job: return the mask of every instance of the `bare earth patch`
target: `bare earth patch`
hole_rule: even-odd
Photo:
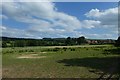
[[[47,56],[38,56],[38,54],[26,54],[28,55],[23,55],[16,58],[22,59],[23,58],[45,58]]]

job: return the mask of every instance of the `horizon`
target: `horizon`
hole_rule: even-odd
[[[24,39],[32,39],[39,40],[40,39],[33,38],[28,38],[16,37],[10,37],[4,36],[0,36],[0,38],[4,38],[2,37],[7,38],[11,38]],[[86,38],[84,35],[85,39],[92,40],[118,40],[116,39],[108,39],[110,38],[106,39],[100,39],[90,38]],[[55,39],[67,39],[68,37],[64,38],[60,37],[62,38],[57,37],[55,38],[46,37],[42,38],[39,38],[42,39],[46,38]],[[69,37],[71,38],[80,38],[78,37]],[[82,37],[81,35],[80,37]]]
[[[41,39],[46,37],[49,38],[56,38],[79,37],[83,36],[87,38],[94,39],[115,39],[115,41],[118,37],[118,12],[118,3],[116,2],[33,2],[35,3],[29,2],[4,2],[2,5],[2,11],[0,19],[2,20],[2,26],[0,27],[2,31],[2,36],[12,37],[21,38],[26,38]]]

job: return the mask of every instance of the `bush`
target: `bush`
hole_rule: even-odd
[[[24,52],[24,50],[19,50],[19,53]]]
[[[14,51],[6,51],[6,53],[14,53]]]
[[[72,50],[71,48],[71,51],[75,51],[74,47]]]
[[[63,50],[66,51],[68,49],[65,47],[63,47]]]
[[[61,49],[59,48],[54,48],[53,51],[59,51]]]
[[[29,50],[29,52],[34,52],[34,50]]]

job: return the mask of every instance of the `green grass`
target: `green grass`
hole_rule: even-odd
[[[112,71],[113,68],[118,69],[118,65],[116,65],[120,56],[119,54],[115,54],[111,52],[105,52],[105,50],[107,50],[116,49],[116,48],[110,45],[106,45],[100,46],[96,45],[85,45],[87,46],[67,47],[67,49],[64,45],[64,47],[51,47],[53,48],[47,47],[28,47],[22,48],[18,47],[14,48],[3,48],[3,53],[2,57],[3,63],[3,77],[6,78],[98,78],[102,73],[107,72],[107,74],[111,74],[111,70],[114,74],[114,76],[117,76],[119,74],[118,70],[116,70]],[[23,55],[28,55],[31,54],[38,54],[38,56],[47,56],[44,58],[35,58],[21,59],[16,58]],[[42,52],[47,52],[45,53],[40,53]],[[105,54],[106,53],[108,54]]]

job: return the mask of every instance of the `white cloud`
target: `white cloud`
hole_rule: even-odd
[[[25,38],[34,38],[35,36],[26,32],[25,30],[15,29],[17,28],[12,28],[4,26],[1,26],[2,30],[2,36],[15,37],[17,37],[22,38],[20,37]]]
[[[51,19],[53,16],[55,11],[54,6],[54,4],[50,2],[37,2],[39,3],[35,2],[34,3],[32,2],[20,2],[22,3],[18,2],[7,2],[9,3],[4,2],[2,6],[3,12],[10,17],[18,21],[21,21],[21,19],[25,19],[23,20],[27,19],[25,20],[33,19],[33,17],[40,18]]]
[[[93,39],[115,39],[116,38],[117,40],[117,37],[114,37],[117,35],[111,34],[104,34],[106,33],[102,34],[98,34],[97,33],[93,34],[84,34],[88,39],[94,37]]]
[[[6,30],[6,27],[1,25],[0,28],[0,30]]]
[[[61,26],[67,30],[70,31],[72,31],[76,29],[80,29],[81,27],[81,23],[76,17],[72,16],[66,14],[61,12],[57,12],[56,17],[55,15],[55,20],[58,20],[56,21],[55,21],[54,26]]]
[[[85,15],[90,18],[93,19],[101,21],[102,25],[117,25],[118,21],[118,8],[116,7],[117,8],[112,8],[101,11],[97,9],[93,9],[91,10],[87,13]]]
[[[0,17],[0,19],[8,19],[8,17],[4,15],[1,14]]]
[[[89,11],[89,12],[85,14],[88,18],[95,20],[97,20],[101,23],[100,24],[96,26],[99,27],[100,27],[104,29],[109,30],[110,33],[114,34],[118,34],[118,7],[116,7],[114,8],[107,9],[105,10],[93,9]],[[104,34],[103,36],[105,36]]]
[[[84,14],[88,17],[96,17],[100,16],[100,11],[97,9],[91,9],[88,13]]]
[[[42,33],[40,32],[52,33],[56,32],[57,33],[62,33],[66,31],[72,32],[76,29],[80,29],[81,28],[81,24],[79,20],[74,16],[72,16],[62,12],[58,12],[56,8],[54,3],[50,2],[41,2],[37,3],[25,2],[19,3],[11,2],[9,3],[4,3],[3,6],[3,11],[5,14],[6,15],[15,20],[20,22],[29,23],[29,26],[28,31],[34,32],[36,31]],[[62,27],[62,29],[58,29],[57,27]]]
[[[55,6],[55,5],[56,4],[49,1],[47,2],[13,2],[3,3],[2,7],[4,15],[4,19],[6,15],[9,19],[13,19],[16,21],[28,24],[30,26],[26,27],[28,28],[23,30],[11,28],[9,26],[9,31],[5,30],[4,29],[3,33],[5,36],[22,37],[31,37],[35,38],[40,37],[40,38],[45,37],[64,37],[68,36],[77,37],[75,36],[79,37],[81,35],[85,35],[81,33],[83,31],[79,32],[80,31],[74,31],[83,28],[85,28],[90,29],[99,27],[103,26],[104,28],[111,27],[116,27],[116,22],[117,8],[108,9],[108,10],[101,11],[97,9],[93,9],[87,13],[86,14],[87,17],[91,18],[91,20],[86,20],[80,21],[77,17],[69,15],[69,14],[63,12],[59,12]]]
[[[101,22],[100,21],[90,20],[84,20],[82,23],[82,27],[84,28],[88,28],[89,29],[94,28],[98,26],[100,26]]]
[[[2,36],[2,31],[7,29],[5,28],[7,27],[0,25],[0,26],[0,36]]]

